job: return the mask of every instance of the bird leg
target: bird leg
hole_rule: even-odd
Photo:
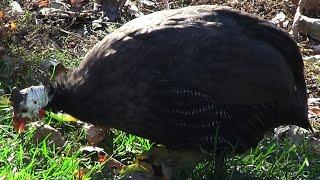
[[[149,162],[151,165],[154,172],[155,176],[161,176],[163,180],[164,179],[171,179],[171,178],[175,172],[177,172],[188,169],[193,169],[199,162],[201,158],[201,153],[199,152],[188,150],[175,150],[169,149],[164,146],[160,145],[156,145],[158,146],[154,146],[151,150],[144,153],[137,158],[139,162],[140,161]]]
[[[225,162],[225,156],[222,154],[218,154],[220,155],[215,155],[214,177],[218,177],[222,179],[227,179],[228,175],[227,168]]]
[[[199,163],[202,157],[200,151],[184,150],[175,150],[169,149],[161,145],[157,145],[150,150],[142,154],[137,157],[136,162],[138,164],[144,165],[150,167],[145,169],[151,169],[153,176],[161,179],[165,180],[172,179],[170,178],[180,172],[184,171],[192,169]]]

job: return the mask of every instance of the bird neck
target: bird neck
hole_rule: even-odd
[[[49,93],[50,100],[49,100],[48,104],[45,109],[48,110],[55,112],[59,112],[62,111],[66,112],[71,105],[69,107],[70,102],[70,98],[72,93],[71,88],[64,82],[66,81],[61,81],[57,82],[47,85],[46,88]]]

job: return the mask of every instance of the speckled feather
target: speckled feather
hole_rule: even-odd
[[[213,150],[218,145],[218,150],[222,150],[230,144],[239,152],[256,145],[266,131],[283,124],[295,124],[303,127],[310,128],[307,118],[306,93],[301,55],[296,44],[287,33],[266,21],[245,13],[224,7],[210,6],[197,6],[159,12],[136,19],[126,24],[109,35],[100,42],[87,54],[79,67],[59,81],[58,85],[54,90],[52,101],[47,107],[56,110],[62,110],[84,121],[115,128],[147,138],[174,148],[202,148]]]

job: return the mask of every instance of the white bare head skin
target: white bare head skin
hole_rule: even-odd
[[[48,90],[42,85],[38,86],[32,86],[24,89],[20,91],[20,93],[25,95],[25,101],[21,102],[20,106],[25,108],[25,111],[20,114],[22,118],[30,118],[35,117],[39,114],[39,110],[43,108],[48,105],[49,99]]]

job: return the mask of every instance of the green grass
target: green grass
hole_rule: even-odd
[[[0,157],[0,176],[4,176],[8,179],[52,179],[58,177],[64,177],[67,179],[72,179],[74,172],[81,168],[83,166],[87,166],[90,162],[79,156],[79,152],[71,150],[76,147],[74,143],[67,144],[62,151],[56,152],[54,148],[48,146],[46,140],[39,143],[34,143],[32,139],[34,132],[32,130],[20,135],[13,131],[11,124],[12,115],[12,111],[11,107],[3,103],[0,110],[0,122],[1,126],[0,131],[0,142],[1,146]],[[100,167],[96,165],[91,167],[93,169]]]
[[[226,179],[240,180],[255,179],[279,179],[284,180],[307,179],[320,179],[320,167],[319,160],[320,162],[319,154],[317,154],[307,141],[299,145],[292,144],[286,138],[284,141],[278,142],[269,138],[264,138],[257,147],[244,154],[232,156],[226,159],[226,163],[228,174]],[[206,161],[199,163],[191,175],[191,179],[207,179],[222,178],[214,174],[214,164],[213,157],[208,156]]]
[[[241,156],[237,156],[229,162],[234,166],[241,164],[240,165],[240,171],[245,173],[252,174],[257,177],[262,177],[265,179],[308,179],[319,178],[320,167],[318,163],[319,159],[318,156],[307,141],[300,145],[296,145],[291,143],[287,140],[282,141],[284,142],[278,143],[269,139],[264,139],[258,147],[247,154]]]
[[[46,139],[41,142],[36,143],[33,139],[34,133],[32,129],[22,134],[17,134],[13,129],[11,124],[12,118],[12,107],[6,102],[8,101],[6,97],[1,97],[0,100],[0,156],[0,177],[4,176],[8,179],[54,179],[58,178],[65,179],[71,179],[74,177],[74,173],[83,168],[88,170],[84,178],[88,178],[94,175],[96,176],[103,172],[103,165],[91,159],[87,156],[83,156],[79,151],[81,147],[88,145],[85,140],[85,136],[82,127],[75,123],[71,124],[67,124],[55,121],[47,117],[43,120],[52,126],[62,130],[67,142],[63,148],[58,150],[54,147],[48,145],[48,141]],[[113,145],[105,147],[105,151],[112,153],[114,157],[124,162],[131,162],[133,159],[133,154],[141,153],[141,152],[151,148],[149,141],[132,135],[128,135],[119,131],[115,132],[117,138],[111,140]],[[132,158],[128,159],[128,154],[130,154]]]

